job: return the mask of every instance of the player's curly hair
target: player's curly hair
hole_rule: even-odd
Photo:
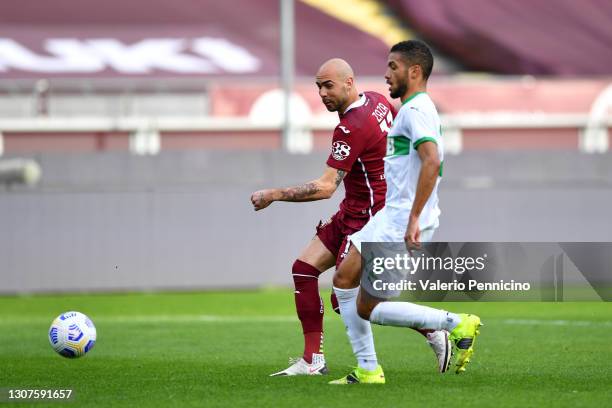
[[[391,47],[390,53],[396,52],[402,54],[403,58],[411,65],[417,65],[421,66],[424,79],[427,80],[432,72],[433,66],[433,56],[430,49],[426,43],[418,40],[408,40],[397,43]]]

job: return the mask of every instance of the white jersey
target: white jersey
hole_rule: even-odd
[[[422,211],[419,221],[420,229],[437,228],[440,213],[437,190],[442,175],[443,153],[443,141],[441,137],[441,124],[437,110],[433,102],[425,92],[419,92],[408,98],[402,105],[388,134],[387,145],[387,153],[385,159],[385,175],[387,186],[385,208],[388,221],[400,228],[406,228],[415,197],[421,166],[421,160],[417,152],[419,145],[427,141],[436,143],[441,166],[439,175],[434,188]]]
[[[435,187],[421,213],[419,224],[421,231],[421,242],[430,242],[438,225],[439,211],[437,189],[442,174],[443,152],[439,116],[433,103],[426,93],[420,92],[407,99],[399,111],[387,136],[387,152],[384,171],[387,184],[387,189],[385,206],[359,231],[349,236],[350,243],[361,253],[361,243],[366,242],[403,242],[416,192],[421,165],[417,150],[421,144],[428,141],[436,143],[441,166]]]

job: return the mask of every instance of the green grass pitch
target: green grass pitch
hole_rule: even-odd
[[[270,378],[267,374],[286,367],[287,358],[301,355],[302,341],[299,323],[295,317],[292,290],[269,290],[251,292],[88,295],[0,296],[0,388],[71,388],[76,393],[72,402],[38,402],[30,406],[126,407],[185,406],[222,407],[309,407],[484,406],[506,407],[529,406],[573,407],[586,406],[609,406],[612,402],[612,304],[603,302],[559,303],[439,303],[431,305],[453,311],[478,313],[484,323],[473,360],[465,374],[437,374],[433,355],[422,337],[412,330],[389,327],[374,327],[378,358],[386,371],[387,385],[330,386],[327,381],[347,374],[354,362],[340,317],[327,308],[325,350],[331,375],[319,377]],[[53,317],[68,310],[77,310],[89,315],[97,326],[98,342],[90,355],[70,361],[54,353],[48,344],[47,331]],[[6,406],[21,406],[17,402]]]

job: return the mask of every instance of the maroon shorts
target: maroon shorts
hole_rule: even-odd
[[[328,221],[320,221],[316,229],[316,234],[324,245],[336,258],[336,268],[338,266],[348,251],[349,247],[347,237],[352,234],[360,230],[367,221],[367,219],[363,219],[363,224],[357,228],[346,225],[342,220],[343,216],[343,212],[338,212],[332,216]]]

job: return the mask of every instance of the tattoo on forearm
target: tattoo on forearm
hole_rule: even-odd
[[[294,201],[301,200],[309,198],[313,195],[320,191],[319,187],[313,182],[310,182],[299,186],[287,188],[281,191],[282,196],[281,200],[288,201]]]
[[[343,179],[346,173],[346,172],[342,170],[338,170],[337,173],[335,181],[336,187],[339,186],[339,185]]]

